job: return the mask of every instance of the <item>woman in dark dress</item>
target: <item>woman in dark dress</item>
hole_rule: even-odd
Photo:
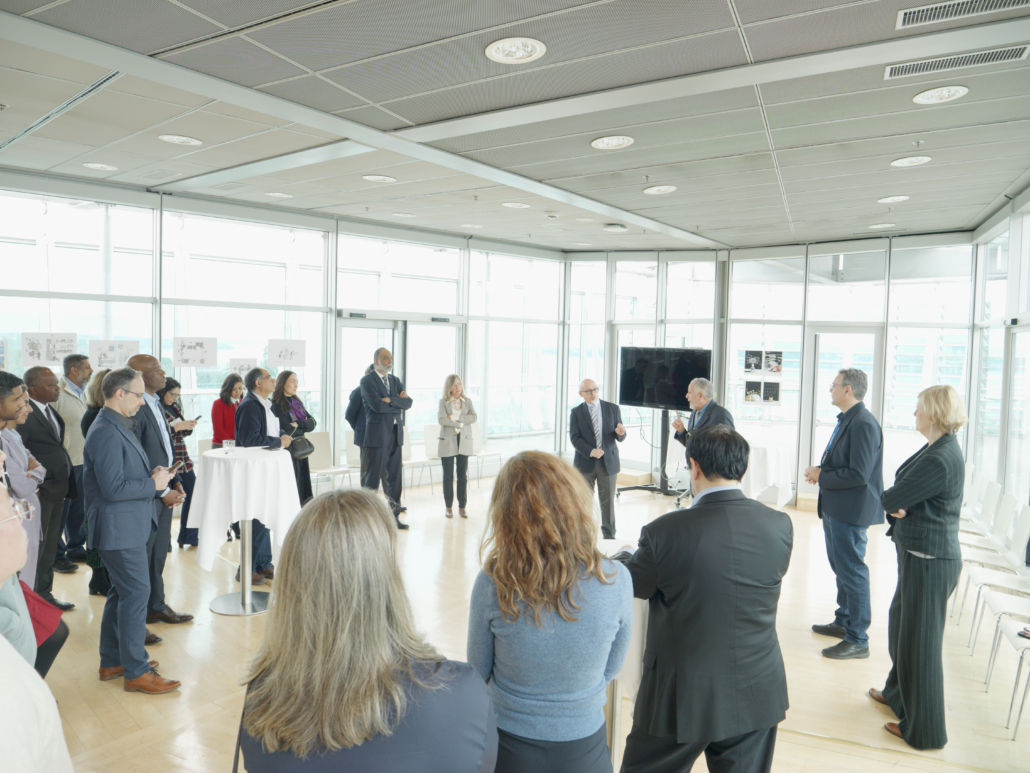
[[[294,372],[286,370],[280,373],[276,380],[275,388],[271,397],[272,411],[279,421],[281,434],[290,435],[295,439],[315,430],[317,421],[309,415],[297,394],[300,381]],[[308,458],[292,460],[301,504],[305,503],[313,497]]]
[[[179,474],[187,499],[181,506],[178,542],[180,549],[188,546],[198,547],[198,528],[188,528],[188,520],[196,479],[193,463],[186,448],[185,438],[191,435],[198,422],[198,420],[185,420],[180,400],[181,392],[181,384],[173,378],[167,378],[165,387],[156,393],[164,412],[171,434],[174,457],[173,462],[182,462]]]

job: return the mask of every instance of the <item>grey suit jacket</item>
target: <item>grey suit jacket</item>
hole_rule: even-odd
[[[471,400],[462,396],[461,421],[465,426],[461,427],[461,432],[457,433],[458,424],[450,418],[450,405],[447,399],[441,398],[438,407],[438,420],[440,427],[438,454],[441,458],[459,455],[470,456],[475,453],[472,432],[469,426],[477,422],[477,416]]]
[[[685,431],[675,433],[674,438],[686,447],[685,456],[689,464],[689,440],[692,433],[704,427],[718,425],[725,425],[735,429],[734,422],[731,413],[713,399],[708,403],[693,427],[689,427],[689,419]]]
[[[110,550],[117,550],[145,546],[153,529],[157,526],[158,512],[153,503],[158,493],[152,480],[150,462],[136,436],[124,427],[112,410],[102,409],[87,433],[84,449],[83,484],[87,509],[89,547]]]
[[[570,416],[570,441],[575,449],[574,466],[583,473],[590,473],[595,469],[596,461],[589,455],[596,447],[596,441],[589,409],[585,401],[572,409]],[[626,436],[619,436],[615,431],[616,426],[621,423],[621,411],[618,405],[600,399],[601,415],[601,448],[604,453],[601,459],[608,474],[614,475],[621,471],[621,467],[617,443],[623,442]]]
[[[393,373],[388,375],[390,386],[389,392],[378,373],[374,372],[364,375],[360,382],[361,395],[365,411],[365,432],[363,440],[365,448],[384,447],[389,446],[391,433],[395,434],[398,445],[403,445],[404,410],[410,409],[412,402],[411,398],[400,398],[399,393],[405,390],[403,384]],[[388,396],[392,399],[390,403],[383,402],[382,398]]]

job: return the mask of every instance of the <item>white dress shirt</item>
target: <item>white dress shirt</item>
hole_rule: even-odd
[[[30,401],[35,405],[34,409],[40,412],[45,420],[52,426],[56,434],[60,437],[60,425],[57,423],[56,418],[51,418],[52,415],[56,413],[48,404],[42,403],[30,397]],[[47,412],[49,408],[50,413]]]
[[[278,418],[273,414],[271,401],[267,398],[263,398],[255,393],[255,395],[265,408],[266,418],[266,433],[268,437],[273,438],[280,437],[280,426]]]
[[[174,454],[171,441],[169,426],[162,407],[158,398],[147,393],[144,393],[144,399],[156,419],[159,426],[167,455],[169,467],[174,463]]]

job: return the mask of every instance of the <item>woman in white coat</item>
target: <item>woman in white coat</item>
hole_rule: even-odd
[[[450,374],[445,381],[444,394],[439,404],[438,419],[441,429],[439,439],[439,454],[444,472],[443,486],[447,518],[453,518],[454,480],[455,459],[457,463],[458,487],[458,502],[460,518],[468,518],[465,508],[467,501],[467,477],[468,457],[474,453],[472,432],[467,428],[478,420],[471,400],[464,394],[462,382],[458,375]]]

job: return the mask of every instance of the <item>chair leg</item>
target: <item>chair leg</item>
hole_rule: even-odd
[[[993,675],[993,671],[997,655],[1000,648],[1000,626],[1001,618],[999,617],[996,623],[996,628],[992,640],[992,644],[985,681],[985,692],[989,692],[989,686]]]
[[[979,585],[977,588],[977,593],[975,598],[974,607],[972,614],[971,622],[970,641],[971,641],[973,633],[973,627],[975,624],[977,616],[977,612],[980,607],[981,598],[984,590],[987,586],[983,585]],[[986,606],[986,602],[984,602],[984,606]],[[966,646],[970,646],[968,642]]]
[[[1027,650],[1023,650],[1020,654],[1013,690],[1007,721],[1005,727],[1009,729],[1011,722],[1011,715],[1014,707],[1014,703],[1018,687],[1018,683],[1020,678],[1023,664],[1023,660]]]
[[[970,657],[972,658],[975,651],[975,647],[979,632],[983,619],[987,605],[986,600],[980,610],[980,613],[976,623],[975,630],[971,628]]]
[[[1026,702],[1027,696],[1030,691],[1030,676],[1029,674],[1023,694],[1020,707],[1012,734],[1011,740],[1015,742],[1018,731],[1018,729],[1022,713]],[[1025,655],[1026,650],[1022,651]]]
[[[958,616],[956,621],[956,625],[960,624],[965,602],[968,594],[969,586],[971,581],[967,574],[967,581],[962,598],[961,602],[958,609]]]

